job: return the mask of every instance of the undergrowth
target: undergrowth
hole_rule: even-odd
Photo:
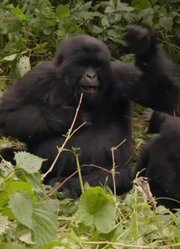
[[[153,249],[168,248],[180,248],[180,212],[172,213],[167,209],[161,206],[155,208],[152,204],[155,200],[148,200],[146,191],[139,185],[135,184],[132,191],[122,198],[117,197],[112,194],[110,190],[102,187],[90,187],[85,184],[84,191],[79,200],[62,199],[61,193],[53,192],[52,187],[43,185],[39,171],[43,160],[33,155],[26,152],[17,152],[15,158],[16,162],[16,166],[12,166],[8,161],[2,161],[0,165],[0,249],[20,249],[31,248],[36,249],[96,248],[120,248],[124,249],[139,248],[149,248]]]

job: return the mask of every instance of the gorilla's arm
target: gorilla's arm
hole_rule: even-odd
[[[74,116],[75,110],[67,106],[66,105],[58,94],[56,85],[58,84],[54,70],[54,66],[52,62],[47,62],[49,63],[44,63],[36,67],[25,75],[21,80],[8,89],[0,104],[0,131],[1,135],[12,136],[24,141],[35,138],[35,139],[54,134],[61,134],[69,128]]]
[[[173,114],[176,106],[179,101],[180,91],[180,83],[178,78],[176,69],[173,63],[169,60],[165,54],[158,46],[153,31],[149,28],[145,26],[137,25],[128,25],[127,30],[126,37],[129,49],[129,50],[135,54],[135,65],[128,64],[119,62],[112,62],[112,68],[115,79],[119,92],[126,96],[131,100],[136,102],[144,106],[149,107],[155,110]]]
[[[91,186],[95,186],[100,185],[104,186],[104,185],[108,186],[112,191],[114,187],[113,181],[111,173],[105,170],[101,169],[97,169],[86,175],[83,175],[83,183],[87,183]],[[116,192],[119,196],[129,191],[132,187],[133,183],[131,174],[128,168],[126,166],[121,168],[116,168],[115,181],[116,188]],[[80,182],[78,177],[73,177],[70,179],[65,183],[63,185],[61,189],[65,196],[71,198],[75,199],[80,196],[81,192]],[[65,177],[62,177],[58,178],[52,178],[49,183],[53,185],[58,182],[61,183],[65,180]]]

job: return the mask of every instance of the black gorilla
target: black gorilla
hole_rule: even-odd
[[[119,62],[110,62],[109,52],[105,44],[95,38],[85,35],[81,35],[70,39],[64,42],[57,51],[55,58],[51,61],[38,66],[28,73],[19,81],[8,89],[0,105],[0,131],[2,135],[15,137],[27,144],[28,151],[44,158],[49,159],[43,164],[42,172],[46,171],[52,163],[57,153],[57,146],[62,145],[66,133],[72,122],[81,92],[84,95],[75,127],[86,121],[85,125],[79,129],[67,143],[66,149],[79,148],[79,158],[82,168],[83,180],[91,185],[108,185],[113,191],[113,183],[110,171],[112,167],[112,155],[111,148],[123,142],[115,152],[116,176],[116,194],[123,194],[131,189],[132,184],[130,171],[126,165],[131,153],[131,107],[129,99],[151,107],[161,108],[162,104],[159,100],[164,94],[164,100],[169,101],[167,107],[174,105],[172,95],[177,96],[177,87],[172,72],[169,68],[170,62],[164,64],[165,56],[160,57],[152,31],[144,26],[130,25],[127,30],[127,39],[130,44],[134,39],[137,45],[135,49],[137,66]],[[76,170],[76,163],[74,155],[71,151],[66,150],[60,156],[52,172],[46,177],[46,182],[63,181]],[[63,191],[68,192],[69,196],[76,197],[80,194],[79,176],[75,175],[64,186]],[[4,159],[9,158],[9,152],[3,151]],[[149,85],[153,85],[152,89]]]
[[[170,114],[175,114],[176,108],[180,101],[180,86],[179,75],[177,75],[177,69],[175,65],[167,58],[163,50],[159,49],[157,45],[156,38],[153,30],[145,26],[129,25],[127,31],[126,36],[130,51],[134,52],[136,55],[135,60],[135,64],[139,69],[142,73],[140,80],[135,84],[131,81],[129,82],[130,86],[129,87],[128,83],[126,88],[124,88],[128,97],[132,100],[144,106],[152,108],[154,110],[164,112]],[[117,72],[117,77],[121,78],[120,76]]]
[[[164,113],[156,112],[154,114],[155,122],[160,125],[155,127],[160,134],[157,137],[151,140],[143,149],[140,155],[137,166],[136,172],[143,170],[141,175],[149,178],[150,187],[153,194],[157,198],[157,202],[159,205],[163,205],[171,209],[176,208],[180,208],[180,186],[179,182],[180,174],[180,118],[174,117]]]
[[[21,80],[8,89],[0,105],[0,130],[3,135],[15,137],[27,144],[28,151],[44,158],[49,159],[43,164],[42,171],[45,172],[53,162],[57,152],[57,146],[62,145],[64,138],[63,134],[66,134],[73,120],[76,108],[78,104],[81,92],[83,94],[83,98],[80,110],[76,124],[76,128],[86,120],[87,124],[76,132],[66,145],[66,149],[72,150],[72,147],[80,148],[79,155],[80,164],[82,165],[83,180],[91,185],[107,184],[113,190],[112,177],[110,171],[112,167],[112,157],[111,148],[117,145],[125,139],[126,140],[115,153],[116,173],[116,186],[118,194],[122,194],[131,189],[132,185],[130,172],[126,164],[129,158],[131,149],[131,122],[130,105],[128,100],[120,96],[115,91],[108,49],[102,42],[92,37],[85,35],[81,35],[70,39],[60,46],[54,60],[35,67],[32,71],[28,72]],[[58,160],[53,170],[47,177],[46,182],[50,181],[54,182],[53,177],[57,181],[61,182],[76,170],[76,163],[74,155],[71,151],[64,151]],[[78,176],[76,175],[68,181],[64,187],[71,197],[77,197],[80,193],[80,189]],[[4,158],[10,154],[8,149],[8,155],[3,151]],[[100,167],[107,169],[103,171]]]
[[[158,47],[154,31],[150,28],[145,25],[128,25],[127,30],[126,37],[128,45],[129,51],[134,52],[136,56],[135,57],[135,61],[136,69],[132,65],[122,64],[121,62],[117,63],[114,67],[115,73],[115,78],[123,80],[124,84],[120,83],[121,89],[121,94],[128,97],[131,100],[143,106],[152,108],[154,110],[167,113],[172,115],[179,114],[177,109],[178,109],[180,102],[180,83],[178,71],[176,66],[168,59],[163,50]],[[157,124],[156,123],[156,118],[154,118],[155,113],[152,113],[150,121],[151,125],[148,130],[149,133],[153,133],[157,130],[153,130]],[[140,71],[138,73],[137,67]],[[139,77],[138,74],[142,74]]]

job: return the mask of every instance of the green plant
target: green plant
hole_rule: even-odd
[[[39,247],[51,241],[56,237],[57,225],[57,215],[58,207],[56,201],[48,198],[44,187],[40,180],[39,170],[43,161],[42,159],[25,152],[18,152],[15,157],[17,166],[15,167],[8,162],[2,161],[0,165],[0,221],[1,225],[0,234],[0,248],[26,248],[25,244],[28,246]]]
[[[57,2],[47,0],[35,1],[37,0],[28,1],[24,0],[20,1],[3,0],[0,4],[0,60],[1,64],[0,71],[0,87],[5,88],[5,82],[9,82],[9,75],[16,79],[20,77],[33,66],[42,61],[52,58],[57,45],[72,34],[81,33],[88,33],[97,37],[105,41],[108,45],[111,51],[112,57],[130,61],[131,57],[125,55],[126,49],[124,38],[124,30],[127,23],[134,22],[144,22],[154,27],[157,31],[159,40],[169,52],[175,61],[179,62],[180,57],[179,52],[179,39],[180,41],[179,25],[180,21],[178,0],[170,1],[145,0],[144,2],[138,0],[126,1],[115,0],[105,1],[80,1],[64,1],[58,5]]]
[[[21,249],[31,248],[35,249],[76,248],[131,248],[149,248],[153,249],[160,248],[178,248],[180,245],[179,241],[180,237],[180,216],[178,212],[174,214],[163,207],[153,209],[147,198],[146,193],[141,186],[134,186],[133,190],[123,199],[117,198],[101,187],[93,187],[85,186],[84,191],[79,201],[63,200],[57,198],[60,194],[52,193],[51,188],[45,187],[41,182],[39,171],[41,164],[44,160],[25,152],[18,152],[15,157],[17,166],[13,166],[8,162],[2,161],[0,165],[0,248],[5,249],[10,248]]]

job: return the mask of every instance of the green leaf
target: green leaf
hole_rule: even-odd
[[[6,192],[12,195],[13,194],[18,191],[23,191],[31,195],[33,195],[34,192],[33,191],[31,183],[27,182],[25,182],[17,180],[18,181],[9,181],[6,185]]]
[[[118,9],[122,12],[131,12],[135,9],[134,8],[125,3],[119,3]]]
[[[149,24],[149,25],[153,23],[154,14],[154,10],[151,8],[145,8],[147,9],[143,10],[139,13],[139,17],[144,19],[143,20],[143,21],[148,24]]]
[[[107,17],[103,17],[101,20],[101,22],[102,26],[107,27],[110,25],[108,20]]]
[[[22,245],[15,243],[10,243],[12,242],[6,243],[8,242],[2,243],[4,242],[0,243],[0,248],[3,249],[26,249],[28,248],[24,245]]]
[[[159,25],[165,29],[167,31],[172,31],[173,23],[173,17],[171,16],[165,16],[161,17],[159,21]]]
[[[39,246],[44,245],[49,242],[50,242],[55,239],[57,230],[57,215],[45,205],[37,205],[33,210],[34,231],[34,234],[35,240]]]
[[[61,20],[63,20],[70,16],[70,14],[69,5],[67,4],[65,5],[62,4],[58,5],[56,9],[56,13],[57,17]]]
[[[30,184],[31,182],[31,190],[33,187],[33,190],[37,193],[45,193],[45,187],[42,183],[40,176],[40,174],[36,175],[38,174],[34,175],[36,174],[28,174],[26,175],[26,179]]]
[[[144,1],[140,0],[132,0],[132,4],[131,2],[132,7],[134,7],[136,9],[142,10],[147,8],[150,7],[151,7],[151,2],[148,0],[142,0]]]
[[[6,230],[9,223],[9,222],[7,218],[8,217],[6,217],[0,213],[0,235],[4,233]]]
[[[59,241],[55,241],[51,242],[42,247],[41,249],[65,249],[68,248],[62,245],[63,243]]]
[[[0,209],[4,211],[3,208],[7,205],[8,205],[9,200],[9,196],[7,192],[5,191],[1,191],[0,194]]]
[[[0,89],[5,89],[7,85],[6,86],[6,81],[4,80],[0,80]],[[0,94],[1,92],[0,97],[3,95],[3,91],[0,92]]]
[[[16,192],[11,199],[9,203],[9,207],[10,207],[12,212],[18,221],[25,226],[31,229],[33,229],[32,215],[33,209],[32,205],[32,201],[29,195],[28,195],[24,192]]]
[[[25,20],[28,18],[26,16],[19,7],[18,5],[17,7],[16,7],[12,9],[11,10],[11,11],[15,16],[18,20]]]
[[[138,230],[138,225],[137,216],[137,212],[135,211],[131,213],[131,220],[132,230],[132,234],[135,240],[137,240],[139,235]]]
[[[19,240],[27,244],[31,245],[35,244],[35,243],[32,238],[32,234],[30,230],[26,229],[25,229],[21,231],[21,236],[20,234]]]
[[[104,233],[108,233],[114,228],[115,224],[115,202],[112,196],[108,195],[101,187],[94,187],[85,191],[82,195],[79,204],[79,209],[80,219],[86,226],[90,226],[94,225],[99,232]]]
[[[37,156],[31,154],[27,152],[19,152],[15,154],[15,158],[16,162],[18,168],[22,168],[23,169],[28,173],[32,174],[38,172],[40,170],[42,163],[45,160]]]
[[[115,10],[112,6],[108,6],[108,8],[107,6],[104,12],[106,13],[110,13],[108,14],[115,12]]]

